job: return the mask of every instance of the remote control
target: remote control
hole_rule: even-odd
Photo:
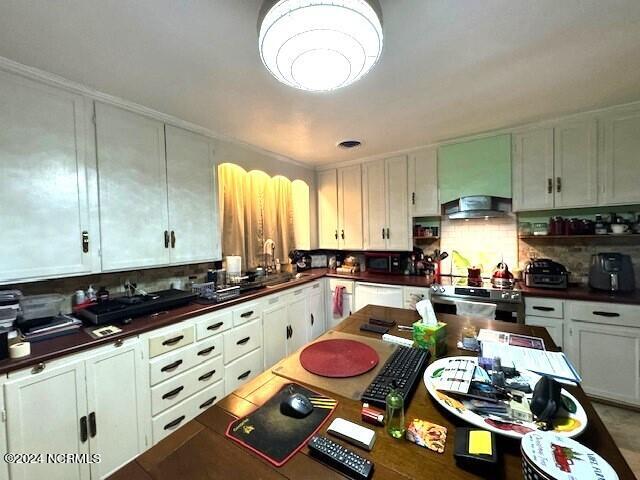
[[[344,440],[354,445],[369,451],[372,449],[376,439],[375,431],[342,418],[335,418],[327,430],[328,433]]]
[[[387,333],[389,330],[389,328],[383,326],[368,324],[363,324],[360,326],[360,330],[365,331],[367,331],[377,333],[382,335]]]
[[[369,320],[370,325],[371,324],[378,325],[387,327],[391,327],[395,325],[397,323],[393,320],[379,319],[371,317]]]
[[[413,341],[413,340],[389,334],[384,334],[382,338],[383,341],[396,344],[407,347],[412,347],[414,342]]]
[[[341,472],[357,480],[368,480],[372,474],[374,466],[372,462],[358,455],[352,451],[325,437],[321,436],[315,436],[309,441],[308,446],[312,455],[321,461],[326,463]]]

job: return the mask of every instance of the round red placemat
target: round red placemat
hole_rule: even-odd
[[[371,347],[358,341],[343,339],[333,339],[314,343],[305,348],[300,354],[300,362],[305,370],[320,376],[338,378],[354,377],[367,372],[376,366],[380,360],[376,351]]]

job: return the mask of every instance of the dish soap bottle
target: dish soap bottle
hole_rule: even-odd
[[[404,437],[405,431],[404,408],[404,399],[402,393],[398,390],[396,381],[394,379],[392,386],[392,388],[386,398],[386,417],[387,431],[393,438],[400,439]]]

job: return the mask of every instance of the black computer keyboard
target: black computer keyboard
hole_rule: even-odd
[[[384,365],[376,377],[371,383],[363,394],[361,400],[370,404],[384,408],[386,407],[385,399],[392,387],[393,381],[395,380],[397,387],[401,392],[405,401],[405,406],[412,394],[421,378],[421,376],[430,356],[429,350],[399,346]]]

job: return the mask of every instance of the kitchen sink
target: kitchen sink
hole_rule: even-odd
[[[265,284],[266,288],[274,288],[280,286],[284,284],[293,283],[311,276],[311,274],[307,273],[298,273],[294,275],[292,274],[285,274],[286,276],[276,279],[266,281],[269,282]]]

